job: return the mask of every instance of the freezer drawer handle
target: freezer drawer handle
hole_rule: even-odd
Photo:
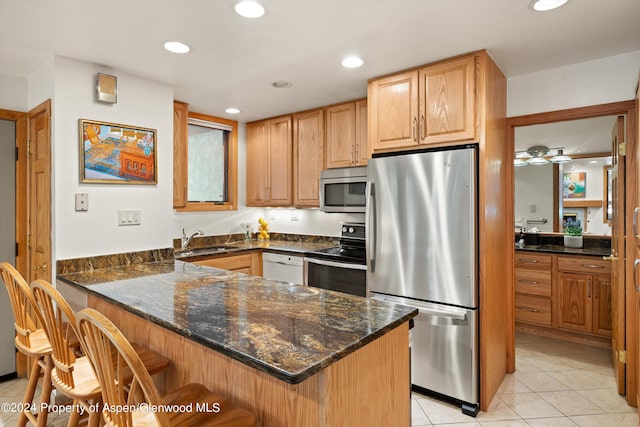
[[[466,320],[467,316],[466,317],[466,312],[459,312],[443,311],[431,309],[420,307],[415,307],[418,308],[419,314],[423,314],[432,316],[437,317],[449,318],[459,320]]]

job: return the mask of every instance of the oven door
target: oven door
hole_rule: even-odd
[[[366,265],[320,259],[304,257],[304,284],[310,286],[337,291],[359,296],[366,297]]]

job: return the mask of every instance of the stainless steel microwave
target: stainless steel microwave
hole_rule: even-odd
[[[365,213],[366,201],[367,166],[353,167],[328,169],[321,172],[320,181],[320,207],[323,212],[355,213]]]

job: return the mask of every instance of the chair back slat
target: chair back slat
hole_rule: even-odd
[[[31,288],[36,306],[39,310],[43,321],[43,325],[52,347],[52,358],[56,371],[57,376],[63,385],[71,389],[75,388],[73,376],[73,370],[76,359],[75,355],[70,346],[70,338],[75,329],[75,314],[62,295],[50,284],[43,280],[37,280],[31,283]]]
[[[136,352],[121,331],[106,317],[94,309],[88,308],[77,313],[77,329],[87,355],[91,361],[99,381],[105,406],[103,417],[106,424],[119,427],[128,427],[133,425],[132,413],[127,411],[111,412],[109,408],[120,408],[143,403],[153,406],[161,404],[162,400],[153,380]],[[153,413],[157,425],[164,426],[169,426],[169,418],[165,412]]]
[[[14,325],[16,333],[16,345],[21,346],[23,351],[28,351],[31,346],[30,335],[37,330],[42,323],[35,306],[35,302],[27,284],[21,275],[12,265],[7,262],[2,262],[0,265],[0,274],[7,290],[14,315]]]

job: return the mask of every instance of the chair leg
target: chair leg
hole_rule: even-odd
[[[52,387],[51,374],[53,367],[53,362],[50,355],[46,355],[41,362],[45,365],[42,367],[44,374],[41,390],[40,407],[40,411],[37,417],[37,427],[45,427],[47,422],[49,410]]]
[[[73,404],[73,409],[67,424],[67,427],[74,427],[78,426],[80,417],[80,414],[78,410],[77,410],[80,404],[79,400],[74,400],[72,404]]]
[[[28,383],[23,400],[23,409],[19,416],[17,426],[22,427],[26,425],[27,421],[31,421],[35,423],[35,415],[31,412],[31,408],[35,406],[33,400],[41,370],[38,358],[34,358],[33,361]]]

